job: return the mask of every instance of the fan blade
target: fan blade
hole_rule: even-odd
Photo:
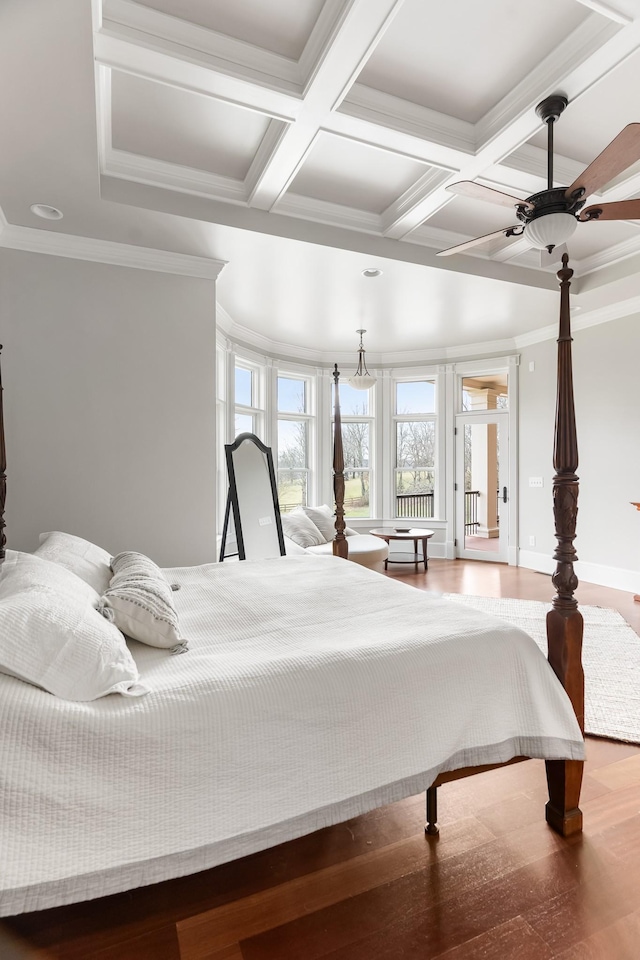
[[[472,181],[461,181],[446,186],[447,190],[456,194],[501,205],[508,207],[523,207],[527,210],[534,210],[534,205],[528,201],[505,193]]]
[[[578,190],[584,190],[583,196],[589,196],[640,159],[640,123],[631,123],[622,130],[583,172],[565,192],[566,199],[571,199]]]
[[[524,228],[523,224],[517,224],[474,239],[465,242],[438,252],[436,256],[447,256],[458,253],[470,248],[484,243],[496,238],[503,236],[515,236],[519,235],[523,232]]]
[[[590,205],[582,210],[578,216],[579,221],[602,220],[640,220],[640,199],[633,199],[629,200]]]

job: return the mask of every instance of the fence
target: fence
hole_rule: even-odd
[[[417,518],[426,519],[433,518],[434,514],[434,492],[420,494],[405,494],[396,496],[396,516],[399,518]]]
[[[478,499],[481,491],[465,491],[465,534],[473,533],[477,531],[479,527],[479,522],[477,517],[478,505]]]

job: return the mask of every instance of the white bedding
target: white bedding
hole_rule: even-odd
[[[150,694],[134,700],[115,695],[87,703],[66,702],[14,678],[0,675],[0,915],[4,916],[92,898],[208,868],[424,790],[441,770],[505,760],[515,755],[583,759],[583,741],[568,698],[533,639],[500,620],[436,598],[344,560],[304,556],[166,570],[181,589],[174,595],[190,652],[179,656],[131,642],[131,649]]]

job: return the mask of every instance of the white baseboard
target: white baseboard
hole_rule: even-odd
[[[624,569],[583,561],[576,561],[575,570],[579,580],[620,590],[640,594],[640,571]],[[554,572],[556,563],[551,556],[524,550],[519,550],[519,565],[531,569],[544,573],[550,574]]]

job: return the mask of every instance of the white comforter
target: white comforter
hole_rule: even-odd
[[[103,895],[204,869],[424,790],[441,770],[505,760],[515,755],[583,759],[583,742],[567,696],[533,640],[517,629],[470,608],[437,599],[349,562],[331,558],[292,557],[268,561],[218,564],[165,571],[182,588],[174,595],[191,651],[180,656],[130,643],[150,695],[134,700],[114,695],[89,703],[65,702],[19,680],[0,675],[0,915],[9,915]]]

